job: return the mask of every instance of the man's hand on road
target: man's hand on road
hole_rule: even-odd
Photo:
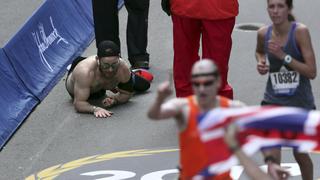
[[[111,117],[111,116],[113,113],[113,112],[106,110],[100,107],[97,107],[94,111],[94,116],[98,118],[102,118]]]

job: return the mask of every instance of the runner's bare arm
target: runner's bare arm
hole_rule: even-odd
[[[172,99],[166,102],[165,101],[166,98],[172,94],[172,91],[170,87],[170,83],[171,82],[168,81],[161,83],[158,88],[158,91],[157,96],[155,100],[151,106],[148,112],[148,117],[151,119],[159,120],[160,119],[165,119],[169,118],[176,117],[182,113],[182,107],[181,109],[182,103],[182,99]]]
[[[257,41],[255,54],[257,62],[262,61],[260,60],[265,60],[264,44],[264,40],[265,36],[264,38],[266,31],[266,27],[264,27],[260,28],[257,32]]]
[[[269,70],[269,66],[267,64],[266,55],[264,51],[264,38],[266,31],[267,27],[263,27],[259,29],[257,35],[257,43],[255,55],[257,62],[257,71],[262,75],[266,74]]]
[[[291,68],[310,79],[314,79],[315,78],[317,73],[315,56],[314,51],[312,46],[310,34],[308,29],[305,25],[301,24],[298,25],[296,32],[296,41],[299,48],[302,54],[304,62],[302,62],[298,61],[293,58],[292,62],[288,64]]]

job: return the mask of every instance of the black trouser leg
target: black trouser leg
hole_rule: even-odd
[[[149,61],[149,55],[147,52],[147,44],[148,38],[147,40],[148,32],[148,18],[149,6],[150,0],[125,0],[125,5],[128,12],[127,33],[127,44],[129,60],[132,66],[133,65],[135,61]]]
[[[96,43],[96,47],[101,41],[106,40],[110,40],[116,43],[120,48],[119,29],[118,10],[117,6],[118,4],[118,0],[92,0],[93,12],[94,23],[95,29]]]

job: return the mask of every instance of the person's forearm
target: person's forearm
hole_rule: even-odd
[[[256,61],[259,62],[265,60],[265,54],[263,54],[259,52],[255,52]]]
[[[74,106],[77,112],[84,113],[94,113],[95,109],[99,107],[94,106],[89,103],[85,101],[79,101],[81,102],[77,101],[79,102],[74,102]]]
[[[130,93],[120,93],[116,94],[112,96],[111,96],[114,100],[114,104],[112,105],[121,104],[128,102],[129,100],[132,96],[132,94]]]
[[[289,64],[287,65],[290,67],[294,70],[298,72],[302,75],[310,79],[312,79],[316,78],[317,72],[316,66],[314,65],[308,65],[299,61],[294,58],[292,58],[292,62]]]
[[[257,164],[245,154],[244,153],[241,149],[236,149],[238,150],[235,150],[234,154],[238,159],[243,166],[244,168],[245,173],[252,179],[255,180],[272,180],[272,178],[261,170]]]

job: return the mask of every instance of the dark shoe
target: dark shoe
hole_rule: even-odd
[[[131,67],[131,69],[149,69],[149,62],[147,61],[137,61],[133,63]]]

